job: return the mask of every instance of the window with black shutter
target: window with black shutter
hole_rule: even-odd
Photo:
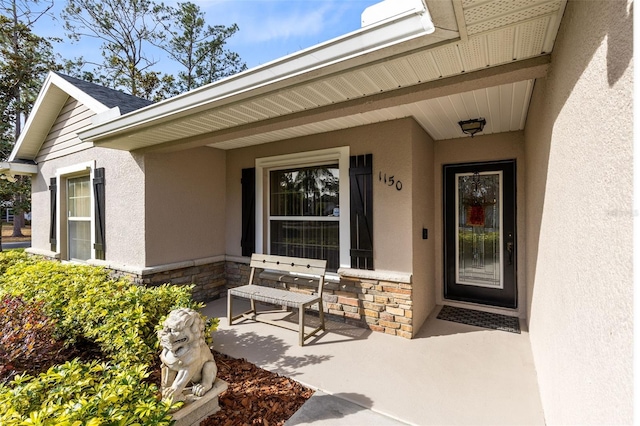
[[[350,223],[351,245],[350,253],[351,261],[351,267],[357,269],[362,269],[373,270],[373,205],[372,198],[373,190],[372,186],[373,182],[372,175],[372,154],[365,154],[367,155],[350,156],[350,197],[351,211]]]
[[[242,170],[242,176],[241,180],[242,186],[242,235],[241,240],[242,256],[251,256],[255,251],[255,200],[256,196],[255,189],[255,168],[247,168]]]
[[[93,182],[94,194],[95,218],[95,241],[94,246],[96,259],[106,260],[105,252],[106,248],[105,247],[105,168],[95,168]]]
[[[256,250],[264,249],[267,254],[327,260],[327,273],[336,273],[341,266],[349,267],[351,262],[349,255],[350,244],[349,237],[350,220],[349,205],[349,146],[262,158],[256,159],[255,179],[259,182],[264,178],[261,188],[255,188],[257,196],[256,202],[264,204],[255,206],[257,232],[254,239],[265,247],[256,246]],[[261,198],[261,191],[266,192]]]

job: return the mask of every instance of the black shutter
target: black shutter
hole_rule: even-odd
[[[94,193],[95,219],[95,242],[94,247],[96,251],[95,258],[98,259],[105,260],[105,180],[105,168],[96,168],[94,171],[93,183]]]
[[[242,236],[241,238],[242,256],[251,256],[255,251],[255,172],[255,168],[247,168],[242,170]]]
[[[373,190],[372,186],[373,182],[372,175],[372,154],[366,154],[368,155],[350,156],[350,195],[351,211],[350,218],[351,248],[350,252],[352,268],[373,270],[373,207],[372,196]]]
[[[51,250],[56,253],[57,249],[57,219],[56,215],[57,205],[57,178],[53,177],[55,178],[50,178],[50,184],[49,188],[50,194],[50,238]]]

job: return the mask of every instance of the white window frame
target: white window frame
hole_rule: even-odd
[[[68,198],[67,179],[89,175],[90,203],[90,209],[91,259],[96,259],[95,242],[95,195],[93,187],[93,179],[95,167],[95,160],[57,169],[55,174],[58,187],[56,198],[56,202],[57,206],[56,217],[58,221],[57,226],[57,231],[58,251],[61,255],[62,260],[72,261],[69,255],[70,251],[69,246],[68,211],[67,202]],[[64,227],[66,234],[63,239],[62,231],[63,227],[63,220],[68,223]],[[62,246],[63,242],[65,248],[63,254]],[[66,211],[62,211],[63,204]]]
[[[270,231],[269,226],[265,231],[264,226],[270,210],[270,197],[265,197],[265,191],[270,191],[270,171],[277,169],[318,166],[338,163],[339,175],[339,204],[340,208],[339,227],[339,239],[340,243],[339,258],[340,268],[349,268],[351,263],[350,256],[350,208],[349,175],[349,146],[334,148],[261,158],[255,159],[256,175],[256,226],[255,247],[256,253],[264,253],[265,241],[266,236],[266,250],[270,252]]]

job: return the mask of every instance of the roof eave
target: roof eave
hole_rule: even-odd
[[[134,130],[139,127],[174,119],[182,115],[227,104],[303,82],[335,71],[333,65],[341,64],[344,69],[378,59],[368,54],[397,45],[399,49],[409,41],[432,33],[436,31],[426,7],[421,10],[411,10],[328,41],[232,76],[128,114],[107,122],[95,125],[79,134],[81,140],[94,142]]]
[[[109,108],[85,93],[53,72],[49,72],[37,97],[31,112],[28,117],[23,130],[15,144],[13,149],[8,159],[9,162],[19,159],[35,160],[35,156],[29,152],[36,152],[32,149],[27,149],[34,145],[41,146],[43,139],[43,132],[48,132],[52,123],[48,123],[51,117],[47,120],[43,120],[39,111],[49,103],[54,102],[61,103],[60,108],[65,103],[60,100],[64,97],[65,101],[70,96],[81,102],[97,114],[107,111]],[[59,92],[55,95],[54,90],[57,90],[66,93],[66,97]]]

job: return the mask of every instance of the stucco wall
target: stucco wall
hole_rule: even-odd
[[[225,255],[225,228],[226,180],[225,151],[203,147],[169,154],[149,154],[145,157],[146,181],[146,230],[145,235],[147,243],[146,258],[146,267],[189,260]]]
[[[434,238],[435,248],[435,278],[436,300],[439,305],[443,300],[443,228],[443,165],[470,162],[483,162],[516,159],[516,218],[517,240],[517,276],[518,306],[514,313],[523,318],[526,314],[525,265],[526,250],[525,245],[526,238],[525,223],[525,192],[524,188],[525,176],[524,145],[524,132],[510,132],[500,134],[469,137],[451,140],[436,141],[435,146],[434,177],[435,187],[435,199],[434,203],[436,213]]]
[[[376,270],[388,270],[402,272],[411,272],[413,264],[411,251],[413,230],[412,213],[412,140],[415,122],[411,119],[404,119],[376,124],[251,147],[227,151],[227,205],[226,254],[241,256],[241,168],[254,167],[256,158],[345,146],[350,146],[350,155],[373,154],[374,240],[374,264]],[[402,190],[387,186],[378,179],[380,172],[402,182]]]
[[[633,383],[632,356],[633,293],[632,284],[632,158],[632,19],[626,1],[569,1],[553,53],[551,70],[547,78],[536,82],[525,133],[527,168],[527,235],[530,336],[547,424],[631,424]]]
[[[435,195],[434,178],[434,143],[431,137],[414,121],[412,139],[412,154],[413,208],[412,212],[413,262],[413,275],[412,298],[414,307],[413,314],[413,334],[417,333],[419,329],[435,306],[435,289],[434,285],[435,273],[435,246],[434,242],[435,222],[435,210],[434,199]],[[427,239],[422,238],[423,229],[427,230]]]
[[[41,172],[32,180],[32,248],[47,251],[51,248],[49,241],[50,211],[49,178],[55,177],[57,169],[95,160],[95,167],[105,167],[106,221],[106,257],[109,262],[140,267],[144,266],[144,175],[140,165],[141,161],[131,153],[97,148],[93,148],[77,152],[71,156],[65,156],[38,164]]]

